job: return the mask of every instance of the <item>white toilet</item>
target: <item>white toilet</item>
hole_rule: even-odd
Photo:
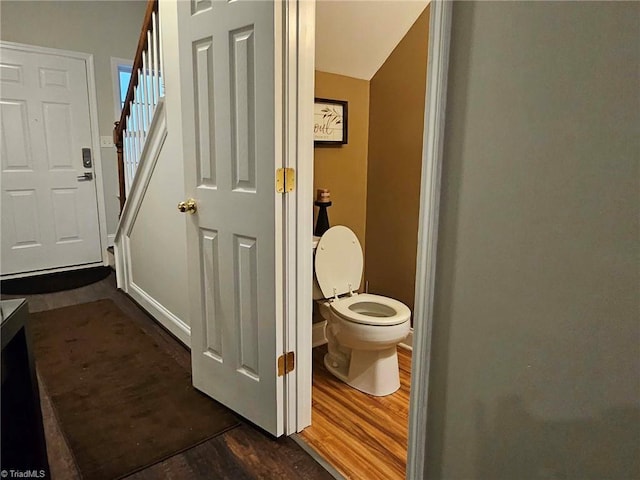
[[[315,271],[313,299],[318,301],[320,314],[327,320],[326,332],[328,351],[324,359],[325,366],[335,376],[356,389],[375,396],[384,396],[396,392],[400,386],[396,345],[406,338],[410,329],[410,309],[399,301],[378,295],[358,294],[363,268],[362,248],[354,232],[344,226],[335,226],[326,231],[315,247]]]

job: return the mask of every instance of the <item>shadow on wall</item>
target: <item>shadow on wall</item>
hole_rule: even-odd
[[[490,421],[486,406],[476,401],[475,415],[477,431],[480,445],[477,462],[478,478],[495,480],[560,479],[600,480],[607,479],[640,479],[640,427],[634,430],[629,428],[630,424],[640,426],[640,409],[635,407],[621,407],[605,410],[598,417],[575,420],[555,421],[544,420],[529,412],[522,398],[514,395],[498,399],[494,421]]]

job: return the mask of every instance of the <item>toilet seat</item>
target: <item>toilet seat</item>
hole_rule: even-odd
[[[411,313],[408,307],[402,303],[394,299],[382,296],[364,293],[362,294],[345,297],[330,302],[329,306],[334,313],[344,320],[360,324],[376,326],[389,326],[401,324],[409,320]]]

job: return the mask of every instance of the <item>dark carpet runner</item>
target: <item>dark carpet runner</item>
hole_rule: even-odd
[[[0,281],[0,292],[6,295],[26,295],[50,293],[77,288],[97,282],[107,277],[113,270],[109,267],[100,266],[96,267],[81,269],[65,272],[59,272],[20,278],[5,280]]]
[[[83,478],[93,480],[120,478],[196,445],[237,425],[238,421],[230,411],[192,387],[190,373],[166,353],[110,300],[98,301],[32,314],[32,330],[37,368],[50,396],[59,421]]]

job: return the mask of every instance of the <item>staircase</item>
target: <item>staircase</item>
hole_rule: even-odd
[[[173,16],[180,0],[165,1],[149,0],[147,5],[123,112],[114,129],[114,136],[118,157],[120,217],[114,240],[114,256],[117,286],[185,345],[190,346],[189,303],[175,286],[187,284],[186,239],[186,218],[177,212],[175,205],[184,198],[184,167],[181,160],[183,147],[182,114],[177,90],[179,71],[178,51],[173,41],[177,36],[177,24]],[[162,48],[163,38],[170,39]],[[165,83],[169,92],[165,97]]]
[[[147,6],[133,64],[132,74],[120,119],[115,124],[113,135],[115,146],[117,150],[120,210],[121,215],[135,177],[156,110],[160,100],[164,96],[163,67],[163,60],[158,12],[158,0],[149,0]]]

